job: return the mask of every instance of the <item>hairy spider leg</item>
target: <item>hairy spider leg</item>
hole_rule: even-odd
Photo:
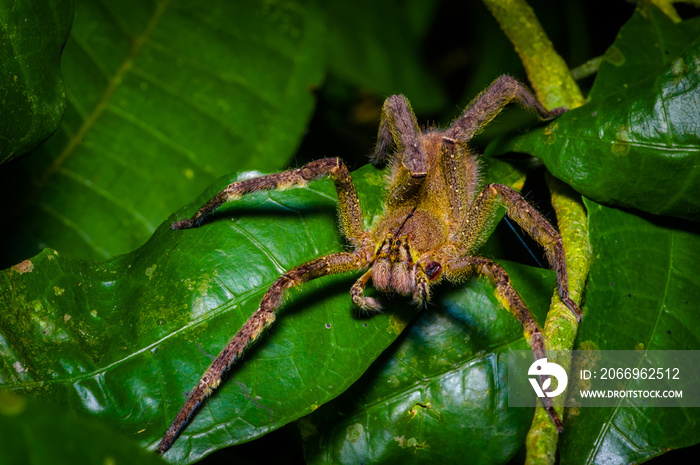
[[[350,292],[352,301],[356,307],[366,314],[369,315],[375,314],[381,312],[382,306],[379,301],[371,297],[363,296],[364,290],[369,280],[372,276],[372,269],[370,269],[360,277],[353,285]]]
[[[402,95],[393,95],[386,99],[382,111],[377,143],[372,160],[374,164],[380,164],[386,160],[393,141],[399,158],[390,155],[391,169],[394,179],[389,189],[388,201],[394,204],[402,204],[408,199],[414,197],[423,183],[428,171],[427,159],[422,147],[422,135],[414,113],[407,99]]]
[[[475,156],[469,152],[466,143],[486,125],[512,101],[535,113],[542,119],[549,119],[559,116],[567,110],[561,107],[548,112],[528,88],[510,76],[504,75],[496,79],[493,83],[470,102],[462,113],[444,133],[440,150],[440,161],[448,191],[448,196],[453,220],[458,224],[451,230],[451,239],[471,251],[477,249],[486,238],[484,234],[495,217],[495,194],[500,195],[502,202],[507,208],[509,216],[528,231],[545,249],[550,263],[557,273],[559,290],[562,300],[580,322],[581,313],[576,304],[570,299],[567,285],[564,254],[560,236],[548,222],[516,192],[505,186],[494,184],[486,186],[477,197],[479,182],[479,167]],[[517,209],[522,208],[522,214]]]
[[[508,274],[501,266],[491,260],[482,257],[465,256],[458,258],[448,259],[444,264],[444,274],[447,279],[454,282],[459,282],[478,275],[485,276],[495,284],[498,299],[519,321],[523,327],[525,337],[533,351],[535,361],[546,357],[543,334],[534,317],[511,284]],[[550,418],[559,432],[563,432],[563,424],[559,414],[555,411],[552,398],[544,397],[543,404]],[[546,377],[540,376],[540,386],[544,383]]]
[[[416,267],[415,276],[416,287],[412,297],[414,302],[426,308],[429,300],[430,300],[430,281],[422,264],[418,264]]]
[[[440,161],[446,186],[449,186],[447,193],[453,221],[451,228],[454,232],[460,226],[467,214],[479,189],[479,185],[481,181],[479,173],[479,164],[476,158],[468,150],[465,143],[448,137],[443,137],[440,149]]]
[[[383,105],[377,143],[373,159],[377,164],[385,161],[393,141],[398,153],[402,154],[402,162],[412,175],[417,178],[424,177],[427,173],[427,167],[426,158],[420,147],[420,140],[421,132],[414,113],[407,99],[402,95],[393,95],[388,97]]]
[[[184,219],[172,224],[171,229],[186,229],[200,225],[207,216],[213,212],[221,205],[226,202],[238,199],[246,194],[262,190],[285,189],[305,186],[311,181],[330,175],[335,184],[339,202],[338,206],[339,210],[341,231],[353,246],[358,246],[362,235],[363,221],[360,205],[355,188],[348,170],[340,158],[326,158],[311,162],[299,168],[287,171],[236,182],[229,185],[198,210],[190,219]]]
[[[276,311],[280,306],[283,293],[287,288],[299,285],[318,277],[361,269],[367,265],[358,250],[358,254],[344,253],[335,254],[314,260],[295,268],[278,278],[265,295],[259,308],[242,327],[205,373],[159,444],[158,450],[162,453],[167,451],[191,418],[200,404],[219,384],[223,375],[240,356],[248,345],[258,337],[260,333],[274,321]],[[359,246],[362,235],[362,213],[355,188],[346,166],[339,158],[326,158],[309,163],[297,169],[232,183],[199,209],[192,218],[179,221],[170,225],[174,229],[185,229],[200,225],[203,220],[225,202],[235,200],[246,194],[261,190],[281,189],[306,186],[309,182],[329,174],[334,181],[339,201],[339,208],[341,231],[353,246]]]
[[[259,307],[234,336],[206,371],[163,437],[158,447],[158,452],[162,454],[168,450],[183,429],[189,422],[202,402],[219,386],[225,373],[242,355],[247,347],[259,337],[261,333],[275,321],[277,311],[281,306],[284,293],[287,289],[301,285],[311,280],[324,276],[362,269],[366,264],[358,254],[343,252],[330,255],[310,261],[291,270],[279,277],[268,290],[264,296]]]
[[[479,246],[484,239],[484,228],[495,215],[497,202],[505,206],[507,215],[519,225],[535,240],[544,248],[548,262],[557,275],[558,291],[560,298],[580,323],[582,313],[577,304],[570,298],[568,284],[564,250],[560,234],[548,221],[517,192],[508,186],[497,184],[488,184],[478,196],[460,228],[459,234],[461,244],[471,250]]]
[[[460,117],[456,119],[445,133],[446,137],[466,142],[483,129],[494,117],[498,115],[509,102],[514,101],[524,108],[535,113],[542,119],[551,119],[560,115],[567,110],[563,107],[556,108],[550,111],[543,107],[531,90],[511,76],[503,75],[498,78],[468,104]]]

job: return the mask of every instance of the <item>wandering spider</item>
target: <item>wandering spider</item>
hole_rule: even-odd
[[[160,453],[167,451],[194,414],[199,405],[217,388],[227,370],[275,319],[285,290],[323,276],[347,272],[365,271],[352,287],[350,293],[354,305],[367,312],[378,312],[382,305],[375,299],[362,294],[370,278],[377,290],[411,297],[416,304],[426,305],[430,297],[430,287],[445,278],[455,283],[480,274],[493,280],[500,299],[520,322],[536,359],[545,358],[543,335],[538,324],[511,284],[508,275],[501,266],[491,260],[473,255],[482,243],[499,204],[506,206],[507,214],[527,231],[545,250],[548,261],[557,274],[559,297],[580,321],[581,310],[569,297],[564,251],[560,236],[550,223],[515,191],[505,185],[491,184],[482,187],[477,156],[468,149],[467,142],[487,124],[512,100],[533,111],[542,119],[551,119],[563,113],[565,108],[547,111],[527,88],[509,76],[501,76],[470,103],[460,117],[446,130],[420,130],[408,101],[401,95],[391,96],[385,101],[373,161],[379,163],[389,159],[390,173],[384,215],[371,230],[363,230],[363,218],[357,194],[347,168],[339,158],[327,158],[311,162],[300,168],[232,183],[197,211],[193,217],[173,223],[172,229],[180,230],[199,226],[205,218],[222,204],[254,191],[303,187],[311,181],[330,175],[336,186],[341,231],[351,245],[352,251],[332,254],[312,260],[285,273],[276,280],[265,294],[259,307],[208,368],[167,431],[157,448]],[[545,406],[558,431],[563,428],[550,398],[544,397]],[[396,151],[389,152],[393,142]]]

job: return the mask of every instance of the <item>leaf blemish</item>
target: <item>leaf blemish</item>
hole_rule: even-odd
[[[364,429],[363,425],[359,423],[356,423],[349,426],[346,431],[346,440],[350,441],[350,442],[354,443],[358,442],[364,433]]]
[[[615,66],[622,66],[625,62],[625,58],[620,49],[615,46],[611,46],[604,54],[604,59],[608,62]]]
[[[681,56],[672,61],[671,66],[671,70],[674,75],[679,77],[689,72],[689,68]]]
[[[624,126],[617,131],[616,135],[616,139],[612,145],[612,153],[618,156],[627,155],[630,150],[630,142],[629,128]]]
[[[398,443],[398,447],[405,448],[411,447],[415,449],[414,452],[419,449],[423,449],[428,448],[427,441],[422,442],[418,442],[415,437],[409,438],[407,441],[404,435],[399,437],[394,437],[394,440]]]
[[[628,154],[630,150],[630,146],[629,142],[625,141],[614,141],[612,145],[612,153],[617,156],[627,155]]]
[[[13,365],[13,369],[14,368],[16,372],[20,374],[25,372],[26,370],[25,368],[20,361],[16,361]]]
[[[546,137],[545,142],[550,145],[555,143],[557,138],[556,133],[556,132],[558,128],[558,122],[557,124],[556,122],[549,125],[545,128],[543,132]]]
[[[388,382],[392,387],[397,388],[400,383],[399,379],[394,375],[393,375],[389,378]]]
[[[390,318],[390,324],[386,331],[391,332],[397,335],[401,333],[406,326],[407,326],[408,322],[399,317],[393,314]]]
[[[34,269],[34,265],[32,261],[28,260],[27,260],[22,261],[22,262],[11,267],[11,270],[19,272],[21,274],[32,272]]]
[[[157,264],[153,264],[153,265],[145,269],[145,275],[151,280],[154,274],[157,267]]]

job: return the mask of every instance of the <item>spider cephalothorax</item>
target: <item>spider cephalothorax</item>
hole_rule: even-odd
[[[197,226],[220,205],[254,191],[305,186],[310,181],[330,174],[335,184],[339,200],[340,227],[353,250],[318,258],[290,270],[277,279],[263,297],[260,307],[248,320],[207,370],[166,433],[157,449],[162,453],[169,448],[202,402],[220,383],[223,375],[253,340],[275,320],[285,290],[325,275],[366,270],[351,288],[351,299],[360,309],[370,312],[380,310],[381,304],[375,299],[363,295],[364,287],[371,281],[377,290],[409,296],[419,305],[429,301],[431,286],[443,278],[454,282],[482,274],[493,281],[500,299],[521,323],[537,360],[545,357],[543,337],[539,326],[513,287],[504,269],[492,260],[472,255],[483,242],[499,205],[505,206],[508,215],[544,247],[549,262],[557,274],[559,296],[579,320],[581,315],[580,309],[569,297],[564,251],[559,233],[529,204],[514,190],[499,184],[481,185],[477,157],[467,148],[467,142],[502,110],[507,103],[514,101],[535,112],[543,119],[551,119],[563,113],[563,108],[547,111],[528,89],[509,76],[501,76],[469,104],[461,116],[446,130],[420,131],[407,99],[400,95],[390,96],[384,104],[374,159],[375,163],[388,161],[390,174],[384,215],[371,230],[364,230],[359,201],[347,168],[339,158],[320,159],[297,169],[232,183],[196,212],[192,218],[173,223],[172,229],[184,229]],[[544,399],[545,406],[559,431],[562,425],[549,397]]]

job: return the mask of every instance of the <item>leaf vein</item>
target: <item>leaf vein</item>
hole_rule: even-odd
[[[83,240],[86,244],[90,248],[100,255],[106,258],[111,255],[94,241],[93,241],[89,234],[85,231],[76,223],[55,210],[42,201],[38,206],[44,211],[55,218],[71,230],[75,232],[77,236]]]
[[[112,78],[108,81],[108,85],[89,117],[81,126],[74,136],[50,166],[45,171],[34,188],[34,193],[31,197],[37,193],[47,182],[63,165],[68,160],[107,107],[115,91],[121,83],[126,73],[131,69],[134,59],[138,54],[143,44],[156,26],[170,1],[171,0],[161,0],[156,6],[156,10],[146,26],[142,34],[133,41],[131,50],[129,54],[118,69]]]
[[[98,196],[112,203],[131,216],[144,227],[146,231],[152,231],[156,229],[156,226],[140,213],[130,206],[121,201],[119,198],[113,195],[108,191],[99,187],[99,186],[77,173],[64,167],[60,171],[60,173],[78,183],[91,191]]]

